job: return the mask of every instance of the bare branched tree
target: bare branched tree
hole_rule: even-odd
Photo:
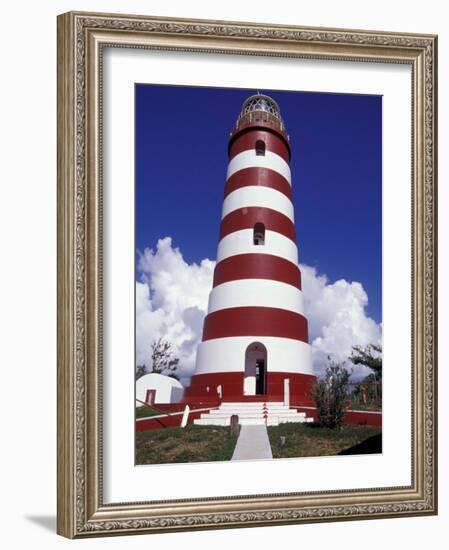
[[[171,342],[160,337],[158,340],[154,341],[151,345],[152,352],[151,356],[152,364],[152,372],[166,375],[177,379],[175,372],[178,369],[179,359],[175,354]]]

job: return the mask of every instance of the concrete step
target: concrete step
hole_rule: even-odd
[[[285,406],[283,402],[222,402],[220,407],[229,409],[240,408],[259,408],[264,406],[269,407],[283,407]]]
[[[270,426],[278,425],[281,423],[295,423],[312,422],[313,418],[307,418],[305,412],[299,412],[295,409],[291,409],[280,402],[270,402],[266,403],[260,402],[227,402],[221,404],[219,408],[202,414],[199,419],[194,420],[194,424],[203,425],[215,425],[228,426],[232,415],[238,415],[240,425],[255,425],[266,424]]]
[[[264,416],[264,412],[251,412],[247,411],[243,412],[235,412],[231,414],[223,411],[211,411],[208,415],[208,417],[218,418],[221,417],[229,417],[235,414],[240,418],[255,417],[260,416]],[[267,412],[265,416],[276,416],[290,418],[304,418],[306,417],[305,413],[297,413],[294,411],[280,411],[276,412]]]
[[[265,416],[261,413],[262,414],[252,413],[245,413],[247,414],[237,415],[239,416],[239,420],[245,418],[257,418]],[[213,413],[215,414],[209,413],[211,414],[207,415],[208,417],[213,418],[231,418],[232,415],[224,413]]]
[[[249,410],[270,409],[291,409],[282,403],[223,403],[220,405],[220,409],[226,410],[245,409]]]
[[[291,410],[295,411],[296,409],[285,406],[284,406],[278,405],[280,406],[268,406],[248,407],[244,406],[226,407],[220,406],[219,409],[225,411],[232,412],[237,410],[248,411],[256,411],[267,410],[271,411],[280,410]]]
[[[270,414],[281,413],[288,413],[305,415],[305,412],[299,412],[294,409],[290,409],[286,407],[282,408],[269,408],[251,409],[243,408],[227,409],[219,407],[220,408],[211,410],[211,412],[221,412],[225,414],[236,414],[240,413],[245,414],[259,414],[263,412],[266,412]]]

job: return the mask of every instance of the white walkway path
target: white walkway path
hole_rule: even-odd
[[[269,459],[272,459],[272,453],[266,426],[262,424],[260,425],[242,425],[235,449],[231,460]]]

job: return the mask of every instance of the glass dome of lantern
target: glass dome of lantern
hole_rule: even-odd
[[[280,109],[276,101],[272,98],[264,94],[258,93],[247,98],[243,104],[236,126],[239,128],[249,123],[254,123],[261,122],[285,132],[284,124],[281,116]]]

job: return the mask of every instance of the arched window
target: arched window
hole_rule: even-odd
[[[256,155],[259,156],[265,156],[265,148],[266,150],[265,142],[262,140],[257,140],[255,146]]]
[[[253,238],[254,245],[264,245],[265,243],[265,227],[263,223],[256,223],[254,227]]]

